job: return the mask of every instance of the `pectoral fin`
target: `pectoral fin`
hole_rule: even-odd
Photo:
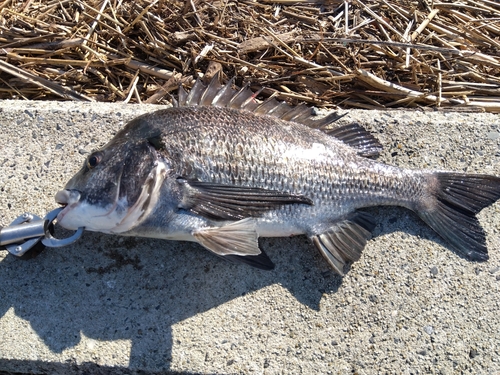
[[[359,259],[368,239],[371,237],[371,233],[375,227],[375,223],[371,215],[363,212],[357,212],[347,219],[333,225],[330,229],[323,233],[311,237],[313,242],[323,256],[338,275],[344,275],[344,267],[347,263],[355,261]]]
[[[273,269],[274,265],[265,253],[258,247],[258,236],[255,227],[254,219],[248,218],[219,227],[214,227],[204,228],[194,232],[193,235],[198,242],[212,252],[228,260],[235,262],[242,262],[261,269],[268,270]]]
[[[183,195],[180,207],[207,218],[215,220],[238,220],[250,217],[260,217],[264,212],[275,209],[288,204],[304,204],[313,205],[312,200],[304,196],[268,189],[202,182],[194,180],[178,179],[178,181],[183,187]]]

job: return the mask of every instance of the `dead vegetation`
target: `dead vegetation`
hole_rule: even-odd
[[[500,2],[496,0],[407,0],[291,1],[285,0],[261,1],[73,0],[4,0],[0,5],[0,99],[60,99],[159,103],[170,100],[167,94],[181,82],[189,86],[198,75],[207,78],[221,68],[226,79],[234,76],[238,86],[248,83],[268,87],[263,93],[296,103],[305,102],[318,106],[340,106],[346,108],[453,107],[500,112]]]

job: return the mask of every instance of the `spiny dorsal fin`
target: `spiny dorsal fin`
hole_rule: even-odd
[[[279,102],[273,96],[263,101],[256,100],[262,89],[256,92],[252,91],[248,84],[239,90],[232,89],[234,78],[224,85],[219,84],[219,74],[218,72],[207,86],[198,79],[188,94],[181,85],[178,94],[178,102],[174,102],[174,106],[182,107],[197,106],[217,106],[250,111],[257,115],[269,115],[287,121],[291,121],[302,124],[311,128],[318,129],[332,136],[346,144],[356,149],[359,155],[369,157],[377,157],[383,148],[380,143],[374,136],[359,125],[355,123],[345,125],[333,124],[344,115],[333,113],[317,120],[312,108],[303,104],[293,107],[284,102]]]

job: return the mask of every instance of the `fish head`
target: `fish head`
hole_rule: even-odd
[[[55,196],[56,202],[66,207],[57,216],[58,222],[62,227],[73,230],[83,226],[87,230],[108,233],[121,233],[129,230],[144,220],[157,203],[160,188],[167,172],[167,166],[150,139],[144,138],[130,138],[117,136],[101,149],[93,152],[87,157],[82,168],[70,179],[63,190],[57,192]]]

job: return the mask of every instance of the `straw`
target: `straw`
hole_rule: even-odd
[[[413,2],[398,0],[307,0],[223,1],[205,2],[197,0],[181,1],[149,0],[122,1],[108,0],[77,0],[21,1],[7,0],[0,3],[0,98],[78,100],[166,103],[180,82],[190,87],[196,77],[203,78],[211,64],[218,64],[225,80],[234,77],[236,87],[250,82],[253,87],[264,86],[261,96],[274,95],[293,104],[304,102],[318,106],[352,108],[426,107],[500,111],[500,2],[492,0]]]

